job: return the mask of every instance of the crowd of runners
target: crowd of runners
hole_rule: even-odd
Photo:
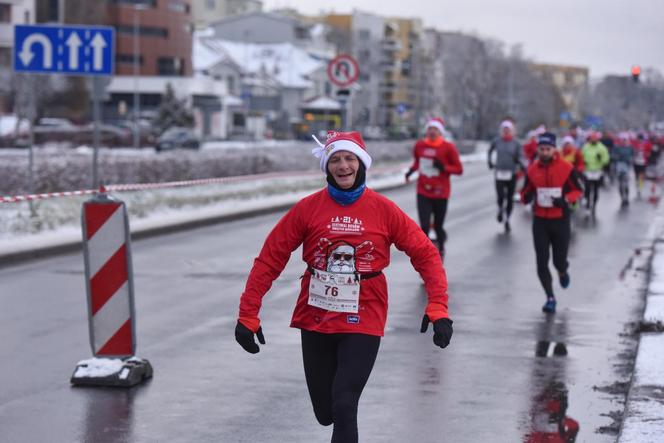
[[[332,442],[358,442],[357,416],[359,399],[372,370],[384,331],[388,304],[387,283],[383,270],[389,265],[391,244],[407,254],[422,279],[427,298],[420,329],[423,334],[433,325],[433,344],[441,349],[447,347],[453,335],[453,323],[448,312],[447,280],[443,263],[447,238],[444,223],[451,191],[450,176],[464,174],[457,146],[446,138],[445,121],[434,117],[426,125],[424,135],[413,147],[413,163],[404,176],[407,182],[417,173],[416,200],[419,223],[415,222],[394,203],[366,186],[366,173],[373,162],[361,136],[358,132],[332,132],[313,150],[328,186],[295,204],[270,232],[250,272],[241,300],[234,338],[247,352],[257,353],[266,342],[259,316],[263,298],[286,265],[292,252],[302,246],[303,273],[291,326],[301,330],[301,344],[305,377],[315,417],[324,426],[333,425]],[[551,255],[560,286],[566,289],[570,284],[567,255],[570,237],[570,218],[573,211],[583,211],[586,218],[595,217],[600,193],[611,182],[617,181],[623,207],[627,206],[630,198],[629,176],[633,168],[637,196],[643,195],[645,179],[653,177],[663,139],[653,140],[651,135],[626,131],[614,134],[574,129],[560,137],[542,127],[530,132],[523,146],[518,140],[514,122],[505,119],[500,125],[499,134],[488,151],[488,165],[494,174],[498,209],[496,218],[508,234],[516,195],[521,203],[531,207],[533,214],[532,228],[538,276],[547,298],[542,310],[549,315],[556,312],[556,299],[548,263]]]

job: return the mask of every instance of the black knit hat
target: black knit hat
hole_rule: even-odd
[[[537,146],[544,145],[556,146],[556,138],[555,134],[549,132],[545,132],[540,134],[539,134],[537,138]]]

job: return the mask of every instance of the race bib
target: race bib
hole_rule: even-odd
[[[314,269],[310,280],[308,304],[312,306],[330,311],[339,312],[357,313],[359,308],[360,281],[357,279],[355,274],[327,272]]]
[[[513,172],[509,170],[496,170],[496,180],[503,181],[509,181],[511,180],[513,176]]]
[[[634,164],[641,166],[646,164],[645,157],[643,153],[639,151],[636,155],[634,159]]]
[[[602,172],[601,170],[599,171],[585,171],[584,173],[585,177],[589,180],[600,180],[602,176]]]
[[[419,169],[420,174],[427,177],[431,177],[438,176],[440,171],[434,167],[432,158],[420,158]]]
[[[553,199],[558,198],[562,196],[562,189],[559,187],[550,187],[548,188],[537,188],[537,202],[538,206],[545,208],[553,207]]]

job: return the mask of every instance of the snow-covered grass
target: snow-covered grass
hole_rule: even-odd
[[[139,150],[121,149],[99,149],[99,175],[102,184],[145,183],[157,183],[286,171],[316,170],[316,163],[312,158],[311,152],[314,142],[290,141],[265,141],[261,142],[211,142],[204,145],[201,150],[179,150],[156,154],[152,147]],[[88,147],[68,148],[63,144],[51,144],[34,149],[34,193],[42,193],[92,188],[92,150]],[[28,166],[28,150],[0,149],[0,195],[16,195],[30,193]],[[376,163],[408,160],[412,151],[412,142],[408,141],[368,142],[368,147]]]
[[[126,203],[132,231],[138,232],[202,219],[233,215],[254,210],[291,204],[325,185],[324,176],[316,170],[316,163],[309,154],[306,158],[309,164],[314,164],[313,171],[285,172],[281,175],[257,179],[240,180],[234,183],[212,184],[179,188],[171,188],[115,193],[114,195]],[[91,197],[82,196],[42,200],[33,202],[33,212],[28,202],[0,204],[0,255],[7,254],[80,241],[81,235],[80,219],[82,203]],[[377,189],[404,184],[403,174],[411,161],[383,161],[377,162],[368,175],[368,185]],[[463,162],[485,161],[485,151],[473,154],[462,155]],[[487,149],[481,145],[480,151]]]

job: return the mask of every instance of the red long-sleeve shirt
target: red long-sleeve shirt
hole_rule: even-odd
[[[419,170],[419,176],[417,184],[417,193],[428,198],[439,199],[448,199],[451,191],[450,179],[450,175],[462,175],[463,169],[458,152],[454,144],[441,139],[440,143],[432,143],[425,139],[417,141],[413,149],[414,160],[410,170],[414,171]],[[444,165],[444,169],[441,171],[433,165],[433,159],[438,159],[438,161]]]
[[[521,200],[525,203],[530,195],[534,193],[534,215],[541,218],[554,219],[563,218],[564,212],[562,208],[553,206],[546,207],[542,206],[542,202],[538,196],[541,191],[548,190],[558,189],[561,196],[565,198],[569,203],[574,203],[582,194],[578,181],[573,174],[574,169],[572,165],[561,158],[557,151],[549,163],[544,163],[538,159],[527,169],[527,180],[521,192]]]
[[[438,251],[415,222],[395,204],[383,196],[367,188],[356,202],[345,207],[330,198],[328,190],[324,189],[301,200],[283,217],[268,236],[259,255],[255,260],[240,301],[239,320],[255,332],[260,324],[258,316],[263,297],[286,265],[292,252],[303,244],[302,259],[308,266],[325,271],[350,270],[364,274],[376,273],[388,267],[390,259],[390,246],[393,244],[408,255],[414,268],[423,278],[428,296],[428,304],[425,311],[433,321],[448,317],[446,276]],[[308,304],[310,273],[305,270],[291,323],[292,327],[325,333],[361,333],[378,336],[383,336],[387,314],[388,300],[386,280],[383,274],[361,281],[358,314],[328,311]]]

